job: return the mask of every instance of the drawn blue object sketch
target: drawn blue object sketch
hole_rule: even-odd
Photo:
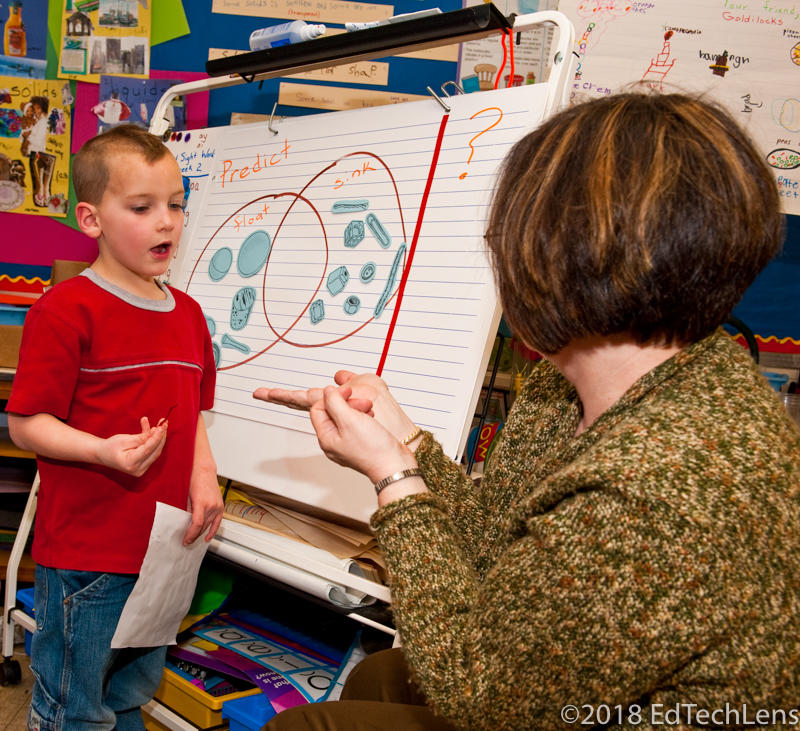
[[[359,277],[361,281],[365,284],[371,282],[374,277],[376,273],[376,267],[375,263],[370,261],[364,264],[360,272]]]
[[[380,317],[391,294],[396,279],[397,271],[406,249],[406,244],[404,241],[397,250],[386,284],[375,308],[374,313],[374,317]]]
[[[244,354],[250,353],[250,347],[244,343],[236,340],[226,333],[222,335],[221,340],[223,346],[238,350]]]
[[[214,281],[220,281],[228,272],[231,266],[233,259],[233,254],[230,248],[224,247],[216,251],[211,258],[208,270],[209,277]]]
[[[258,230],[248,235],[241,245],[237,259],[237,268],[241,276],[245,278],[253,276],[259,272],[266,262],[269,256],[271,248],[271,242],[270,237],[266,231]]]
[[[361,302],[359,297],[355,295],[350,295],[352,296],[348,296],[344,303],[343,308],[345,312],[349,315],[353,315],[357,313],[360,307]]]
[[[315,325],[322,321],[325,316],[324,300],[316,299],[310,306],[310,319],[312,324]]]
[[[364,218],[367,226],[383,248],[388,248],[391,244],[391,236],[374,213],[370,213]]]
[[[256,297],[256,290],[251,287],[243,287],[235,293],[231,306],[230,325],[233,330],[242,330],[246,325],[253,308]]]
[[[358,199],[354,200],[341,200],[336,202],[332,205],[331,212],[334,213],[344,213],[359,212],[367,210],[369,207],[369,201],[365,199]]]
[[[345,287],[349,280],[349,272],[345,266],[340,266],[329,274],[327,281],[327,288],[331,295],[334,296],[341,292]]]
[[[348,248],[353,248],[363,241],[365,235],[364,222],[360,220],[353,220],[347,226],[344,233],[344,246]]]

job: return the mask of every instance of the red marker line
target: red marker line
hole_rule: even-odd
[[[404,291],[412,263],[421,229],[428,198],[434,177],[440,151],[449,115],[445,114],[442,118],[425,188],[423,194],[413,237],[399,287],[391,321],[377,369],[376,374],[381,376],[385,363],[401,305]]]

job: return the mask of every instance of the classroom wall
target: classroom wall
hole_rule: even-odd
[[[151,47],[150,77],[180,77],[186,80],[204,77],[209,48],[248,50],[249,33],[259,28],[285,22],[287,18],[258,18],[212,12],[212,0],[193,0],[182,3],[190,33]],[[53,258],[91,260],[97,255],[96,244],[78,231],[74,216],[63,220],[0,211],[0,262],[43,265],[51,265]],[[228,125],[233,112],[248,114],[269,114],[278,98],[279,78],[215,91],[208,95],[192,95],[192,99],[203,96],[207,114],[188,116],[188,127],[209,126]],[[357,84],[359,89],[424,94],[426,84],[438,90],[444,82],[455,78],[456,63],[410,58],[382,59],[389,63],[388,85]],[[74,113],[73,152],[95,131],[96,120],[89,110],[97,101],[97,85],[78,82]],[[421,10],[420,0],[398,0],[390,4],[396,14]],[[309,108],[280,105],[275,112],[280,116],[298,116],[321,111]],[[461,5],[457,0],[442,0],[436,4],[444,11],[456,9]],[[49,8],[51,15],[62,7],[62,0],[50,0]],[[4,1],[0,0],[0,24],[4,24],[7,14]],[[325,81],[314,81],[320,85],[339,86]],[[331,28],[342,28],[342,24],[328,23]]]
[[[183,4],[190,33],[151,47],[151,76],[179,72],[190,78],[203,77],[209,48],[247,49],[249,34],[257,28],[284,22],[285,18],[257,18],[212,12],[212,0],[192,0]],[[800,279],[800,216],[787,216],[787,242],[782,253],[767,268],[747,293],[734,313],[756,332],[778,332],[780,336],[792,335],[794,339],[800,338],[800,326],[795,315]],[[75,218],[60,219],[0,212],[0,262],[51,265],[53,258],[91,260],[96,256],[96,244],[76,230]],[[252,114],[269,114],[278,96],[279,78],[215,91],[203,96],[202,103],[210,126],[228,125],[232,112]],[[359,84],[357,88],[425,95],[427,84],[436,89],[456,76],[456,64],[451,62],[398,57],[383,60],[389,63],[388,85]],[[75,113],[76,129],[73,135],[73,150],[94,132],[94,121],[89,110],[97,98],[96,86],[80,82],[78,86]],[[411,12],[424,7],[420,0],[399,0],[391,4],[395,13]],[[316,113],[314,109],[279,105],[276,113],[282,117]],[[457,9],[462,4],[457,0],[441,0],[436,3],[443,11]],[[189,116],[189,128],[205,121],[205,113]],[[51,14],[60,8],[62,0],[49,0]],[[320,80],[314,83],[334,85]]]

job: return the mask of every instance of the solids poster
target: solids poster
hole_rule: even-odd
[[[0,211],[64,217],[67,212],[70,155],[70,135],[73,95],[70,82],[59,80],[25,80],[15,77],[0,77]]]

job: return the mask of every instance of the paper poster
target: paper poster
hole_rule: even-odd
[[[514,37],[513,50],[513,77],[511,62],[511,53],[507,36],[505,42],[506,50],[504,55],[502,36],[496,35],[463,43],[459,65],[459,75],[461,79],[472,77],[480,90],[517,86],[544,81],[549,64],[549,52],[554,32],[550,27],[526,31]],[[558,0],[497,0],[493,2],[506,17],[513,13],[520,15],[547,10],[557,10]],[[464,7],[481,5],[483,0],[465,0]],[[500,78],[495,88],[498,74]]]
[[[0,0],[0,23],[2,23],[3,43],[0,53],[0,76],[19,76],[27,78],[44,78],[46,74],[46,53],[48,5],[47,0],[27,0],[23,3],[16,0]]]
[[[382,20],[394,15],[393,5],[356,2],[349,0],[317,0],[313,2],[305,0],[238,0],[213,0],[211,12],[267,18],[301,19],[317,23],[346,23],[356,19],[361,22]]]
[[[25,80],[15,77],[0,77],[0,211],[64,217],[67,212],[69,168],[70,133],[73,96],[70,83],[62,80]]]
[[[573,98],[588,98],[612,93],[631,83],[642,81],[654,89],[705,93],[726,106],[740,124],[753,136],[767,163],[773,168],[786,213],[800,214],[800,6],[793,0],[771,0],[764,3],[699,0],[690,4],[664,1],[614,3],[607,0],[561,0],[559,8],[575,24],[578,66],[573,86]]]
[[[59,75],[68,78],[99,83],[101,75],[119,75],[147,78],[149,73],[151,12],[149,3],[143,3],[138,0],[64,0],[59,53]]]
[[[304,107],[334,111],[365,108],[425,99],[425,95],[410,94],[406,93],[368,90],[344,87],[312,84],[294,84],[280,81],[278,102],[282,105]]]
[[[97,133],[98,117],[91,111],[100,101],[100,84],[76,82],[76,101],[73,114],[71,153],[75,154],[85,142]],[[208,125],[208,92],[186,94],[183,100],[186,126],[190,128],[200,128]],[[182,83],[207,78],[206,73],[151,69],[150,73],[151,79],[179,79]]]
[[[100,81],[98,102],[91,109],[97,120],[97,133],[101,133],[119,124],[135,124],[145,129],[149,127],[153,112],[162,95],[171,87],[182,82],[177,79],[132,79],[128,77],[101,76]],[[186,130],[186,125],[183,98],[179,96],[168,109],[170,128],[174,130]]]
[[[182,0],[160,0],[153,4],[152,26],[150,38],[152,46],[189,34],[190,30]]]

